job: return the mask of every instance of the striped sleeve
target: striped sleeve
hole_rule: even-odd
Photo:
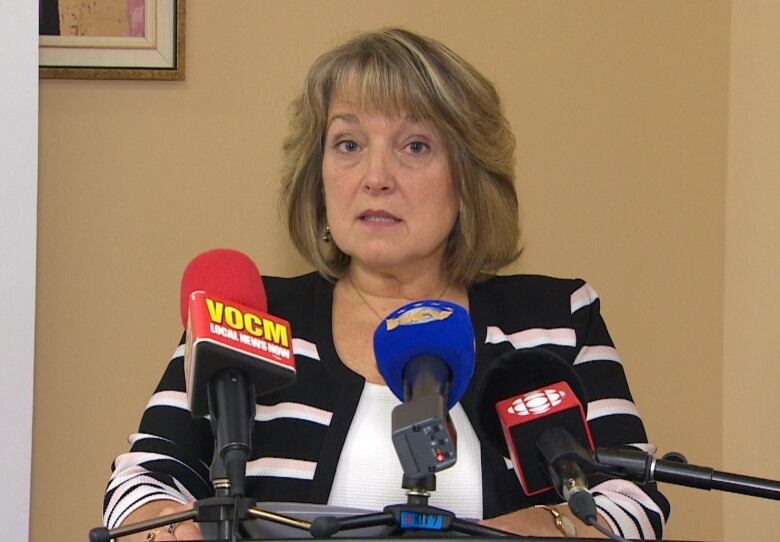
[[[188,405],[184,375],[184,347],[180,344],[170,361],[160,382],[146,406],[138,432],[130,437],[130,450],[115,459],[104,499],[104,524],[110,528],[118,527],[136,508],[156,500],[167,500],[184,503],[202,499],[214,495],[209,473],[214,451],[214,440],[209,418],[194,420]],[[304,501],[312,499],[312,488],[323,444],[326,440],[334,413],[322,391],[338,388],[323,372],[316,343],[295,337],[293,341],[299,379],[295,386],[264,395],[261,399],[264,404],[256,404],[252,437],[252,453],[246,465],[246,493],[261,501]]]
[[[179,345],[174,353],[158,386],[146,407],[138,432],[129,438],[130,450],[116,458],[112,466],[112,472],[104,499],[104,524],[110,529],[120,525],[128,515],[141,506],[155,500],[169,500],[181,503],[189,502],[211,495],[208,471],[208,465],[213,440],[208,421],[193,419],[187,405],[183,371],[183,346]]]
[[[608,447],[631,446],[647,451],[654,451],[654,447],[648,443],[646,433],[637,407],[629,390],[623,364],[616,350],[600,313],[600,303],[598,293],[588,284],[580,281],[580,286],[571,294],[570,309],[578,331],[577,344],[578,350],[573,362],[573,367],[584,383],[588,395],[587,418],[590,431],[596,446]],[[670,512],[669,502],[657,489],[654,483],[640,486],[628,481],[602,477],[593,480],[592,489],[599,511],[615,532],[628,539],[662,539],[665,524]]]

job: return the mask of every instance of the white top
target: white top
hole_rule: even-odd
[[[401,487],[403,471],[391,439],[391,410],[401,403],[386,386],[366,382],[339,460],[328,504],[334,506],[343,506],[378,511],[391,504],[402,504],[407,502],[406,491]],[[481,458],[479,442],[471,425],[461,406],[458,402],[449,412],[457,433],[457,461],[455,465],[436,474],[437,489],[431,493],[429,504],[452,512],[460,519],[482,519],[482,489]]]

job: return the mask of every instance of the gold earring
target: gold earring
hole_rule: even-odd
[[[322,237],[322,240],[327,243],[329,243],[330,242],[332,238],[330,226],[326,225],[324,233]]]

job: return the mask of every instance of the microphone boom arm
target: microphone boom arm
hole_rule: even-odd
[[[642,483],[657,481],[706,490],[716,490],[775,500],[780,500],[780,482],[772,480],[718,471],[708,467],[693,465],[676,461],[660,459],[639,450],[598,448],[593,461],[589,466],[592,471],[602,472]]]

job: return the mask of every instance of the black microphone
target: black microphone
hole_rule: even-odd
[[[595,503],[588,490],[588,482],[580,460],[589,458],[594,446],[586,419],[585,407],[587,400],[582,382],[566,361],[543,347],[509,352],[493,361],[477,384],[475,389],[478,417],[488,443],[500,453],[511,458],[523,492],[530,496],[554,489],[570,506],[573,513],[588,524],[588,516],[596,517]]]

